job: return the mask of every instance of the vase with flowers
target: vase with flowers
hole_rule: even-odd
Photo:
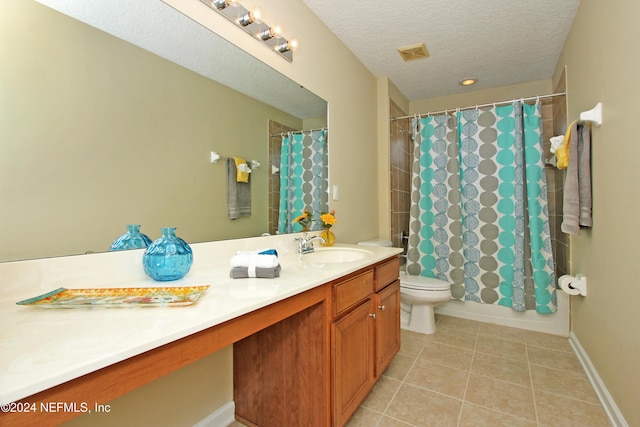
[[[331,227],[337,222],[335,215],[335,211],[333,210],[326,213],[321,214],[320,219],[322,224],[323,230],[319,235],[325,240],[321,244],[324,246],[332,246],[335,242],[335,234],[331,231]]]
[[[308,231],[310,225],[312,220],[312,213],[306,210],[304,210],[302,214],[295,218],[293,222],[296,223],[300,224],[302,228],[301,232],[305,232]]]

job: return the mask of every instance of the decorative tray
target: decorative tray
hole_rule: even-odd
[[[55,290],[36,297],[17,302],[16,304],[49,308],[76,308],[83,307],[87,308],[98,307],[142,307],[165,306],[185,306],[195,303],[208,289],[209,285],[181,287],[128,288],[118,288],[74,289],[59,288]]]

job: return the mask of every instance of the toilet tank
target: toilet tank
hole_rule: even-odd
[[[390,240],[382,239],[370,239],[372,240],[367,240],[359,242],[357,242],[357,245],[368,246],[388,247],[392,247],[392,243]]]

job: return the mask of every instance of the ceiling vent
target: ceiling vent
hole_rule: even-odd
[[[399,48],[398,47],[398,51],[401,56],[405,62],[428,57],[429,53],[424,43],[417,43],[415,44]]]

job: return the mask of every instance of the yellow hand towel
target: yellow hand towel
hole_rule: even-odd
[[[557,159],[557,169],[567,169],[569,161],[569,143],[571,136],[571,131],[577,121],[574,121],[568,126],[563,143],[554,153]]]
[[[247,163],[244,159],[238,157],[234,157],[234,159],[237,171],[237,175],[236,180],[237,182],[248,183],[249,181],[249,176],[250,170]]]

